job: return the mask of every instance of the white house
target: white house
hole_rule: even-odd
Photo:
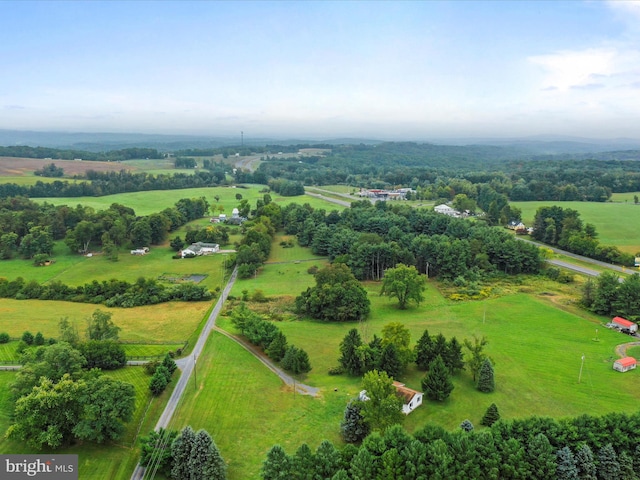
[[[434,209],[435,212],[438,213],[450,216],[458,216],[459,214],[456,210],[449,206],[445,204],[440,204],[442,205],[435,206]]]
[[[623,358],[616,360],[613,365],[613,369],[620,372],[626,372],[630,370],[635,369],[637,365],[637,360],[633,357],[623,357]]]
[[[208,255],[212,253],[217,253],[219,250],[219,246],[218,244],[199,242],[197,242],[182,250],[181,254],[182,258],[190,256],[195,256]]]
[[[393,384],[397,391],[397,395],[403,399],[403,405],[402,409],[403,413],[407,415],[413,411],[416,408],[422,404],[423,393],[409,388],[400,382],[394,381]]]
[[[149,247],[141,247],[130,251],[131,254],[134,255],[144,255],[149,252]]]
[[[396,393],[403,401],[402,411],[406,416],[416,408],[422,404],[423,393],[409,388],[400,382],[394,381],[393,384],[396,389]],[[365,389],[359,392],[358,400],[362,401],[366,401],[370,400]]]
[[[238,208],[234,208],[232,211],[232,218],[239,218],[239,212]]]

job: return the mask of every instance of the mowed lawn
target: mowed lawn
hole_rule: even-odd
[[[301,320],[277,322],[289,342],[308,351],[313,370],[298,380],[322,388],[319,398],[300,397],[292,404],[292,395],[274,375],[229,340],[215,335],[210,338],[203,362],[199,362],[199,386],[194,398],[186,399],[179,413],[180,424],[210,429],[230,466],[229,479],[258,478],[259,468],[269,447],[279,442],[291,454],[304,441],[314,450],[324,438],[340,444],[339,426],[346,403],[361,390],[360,378],[327,375],[328,369],[338,364],[340,343],[350,328],[358,328],[363,338],[370,340],[388,322],[401,322],[410,329],[413,346],[426,328],[434,336],[441,332],[448,339],[455,335],[458,340],[484,335],[489,341],[486,352],[494,359],[497,390],[490,395],[477,392],[468,371],[453,378],[455,388],[449,399],[441,403],[429,401],[405,419],[405,427],[412,432],[430,423],[454,430],[466,418],[479,428],[481,418],[491,403],[496,403],[503,418],[520,418],[532,415],[551,416],[557,418],[585,414],[599,415],[622,410],[624,405],[633,405],[640,394],[637,372],[621,374],[612,370],[615,345],[628,341],[628,337],[602,327],[604,319],[579,310],[569,311],[553,293],[552,283],[543,294],[517,293],[483,301],[453,302],[442,297],[433,283],[429,283],[424,304],[404,311],[397,310],[394,301],[378,295],[380,284],[366,283],[373,308],[369,319],[359,323],[340,324]],[[417,390],[424,374],[411,366],[401,380]],[[228,317],[220,317],[217,325],[236,333]],[[301,290],[295,277],[290,287],[292,293]]]
[[[146,435],[153,427],[171,393],[172,388],[167,389],[160,397],[155,398],[151,396],[148,387],[150,377],[144,373],[144,369],[140,367],[128,367],[106,374],[112,377],[133,384],[136,391],[136,406],[133,420],[127,424],[125,433],[121,439],[116,442],[111,442],[101,445],[93,443],[84,443],[56,450],[56,454],[79,454],[79,478],[83,480],[88,479],[94,480],[129,479],[139,457],[139,447],[136,440],[137,434]],[[13,408],[9,387],[15,376],[14,372],[0,372],[0,389],[6,393],[0,396],[0,454],[31,454],[47,452],[34,450],[21,442],[5,438],[4,433],[10,425]]]
[[[640,205],[635,205],[632,200],[624,203],[576,202],[511,202],[510,204],[522,210],[522,219],[527,226],[532,225],[538,207],[555,205],[565,208],[573,209],[578,211],[583,222],[595,225],[599,241],[603,244],[617,246],[620,250],[634,254],[640,251],[640,238],[637,227],[640,222]]]

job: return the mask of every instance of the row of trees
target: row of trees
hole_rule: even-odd
[[[251,343],[259,347],[273,360],[277,362],[281,362],[281,366],[285,369],[295,374],[308,373],[311,369],[308,355],[304,350],[293,345],[288,345],[286,337],[274,323],[265,320],[258,314],[249,309],[244,302],[232,310],[231,315],[232,322],[247,339]]]
[[[0,156],[24,158],[30,158],[72,160],[80,158],[84,160],[97,161],[119,161],[135,159],[162,159],[162,155],[157,149],[149,148],[133,147],[103,152],[95,152],[83,150],[67,149],[61,149],[46,147],[34,147],[21,145],[19,146],[0,146]]]
[[[153,395],[158,396],[166,389],[170,382],[173,374],[177,367],[175,362],[168,353],[166,354],[162,362],[154,366],[154,363],[148,364],[145,367],[149,366],[148,370],[153,369],[153,373],[150,381],[149,388]]]
[[[634,266],[634,258],[632,254],[621,252],[616,246],[606,246],[599,243],[595,227],[591,223],[583,224],[579,213],[575,210],[558,206],[538,208],[534,220],[532,236],[537,240],[551,245],[556,246],[577,254],[607,262],[630,266]]]
[[[238,268],[238,276],[241,278],[249,278],[256,274],[257,270],[264,264],[270,254],[272,241],[277,228],[272,222],[270,217],[265,215],[255,216],[251,221],[243,223],[244,234],[233,261]]]
[[[636,274],[628,276],[621,282],[619,277],[614,272],[603,272],[595,279],[589,278],[582,287],[582,304],[596,313],[601,315],[622,316],[633,321],[640,321],[640,275]]]
[[[271,448],[264,461],[261,473],[264,480],[289,478],[293,479],[326,478],[334,480],[404,478],[454,478],[495,479],[501,478],[549,480],[587,479],[592,480],[637,479],[640,473],[640,435],[635,427],[640,418],[640,414],[610,414],[603,417],[582,416],[559,421],[549,418],[532,417],[520,420],[494,422],[491,427],[476,434],[470,422],[463,422],[461,429],[450,433],[439,427],[428,425],[410,435],[399,425],[390,426],[382,433],[375,431],[367,436],[359,447],[348,445],[340,450],[325,439],[314,453],[306,444],[301,445],[293,455],[288,455],[278,444]]]
[[[82,303],[104,304],[109,307],[121,307],[128,308],[138,306],[155,304],[172,301],[206,301],[212,299],[212,294],[206,287],[187,282],[166,286],[153,279],[146,279],[141,277],[134,283],[114,279],[100,282],[96,280],[78,287],[72,287],[64,284],[59,281],[52,281],[46,284],[41,284],[34,280],[26,282],[21,276],[11,281],[0,277],[0,298],[31,299],[67,301]]]

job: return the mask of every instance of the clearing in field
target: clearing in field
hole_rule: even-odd
[[[110,171],[133,170],[129,166],[116,162],[85,161],[71,160],[61,160],[22,158],[6,157],[0,157],[0,177],[30,175],[34,171],[52,163],[58,167],[64,169],[64,176],[83,175],[89,170],[103,172]],[[64,180],[64,178],[59,178],[56,180]]]

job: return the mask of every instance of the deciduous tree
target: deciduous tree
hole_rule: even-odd
[[[398,423],[402,423],[404,416],[402,412],[402,400],[397,396],[393,381],[385,372],[380,372],[373,370],[364,374],[362,385],[369,400],[362,401],[361,412],[364,419],[372,431],[384,432],[390,426]]]
[[[398,298],[398,305],[400,309],[406,309],[409,303],[413,301],[418,305],[424,300],[423,292],[425,288],[424,278],[419,273],[414,266],[407,266],[403,264],[399,264],[394,268],[389,268],[384,271],[383,284],[380,294]]]

